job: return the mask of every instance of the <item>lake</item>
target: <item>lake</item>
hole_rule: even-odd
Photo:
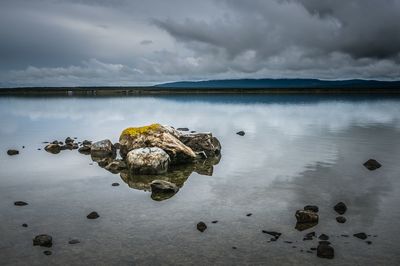
[[[142,97],[0,97],[0,237],[0,261],[2,265],[233,265],[317,265],[324,263],[331,265],[399,265],[400,177],[400,98],[384,96],[210,95]],[[63,140],[67,137],[77,137],[78,141],[109,139],[117,143],[121,131],[130,126],[144,126],[152,123],[166,124],[176,127],[187,127],[191,130],[212,132],[222,143],[222,155],[219,163],[210,168],[207,175],[189,171],[184,178],[179,192],[167,200],[156,201],[134,180],[124,181],[119,174],[113,174],[93,163],[90,156],[67,150],[57,154],[50,154],[43,150],[45,141]],[[319,224],[302,232],[295,229],[295,211],[310,204],[319,206]],[[303,241],[304,235],[313,231],[326,234],[335,250],[335,258],[331,260],[319,258],[311,248],[318,246],[318,239]],[[53,247],[45,248],[32,245],[32,238],[40,233],[53,236]],[[346,223],[338,224],[333,206],[341,201],[347,204]],[[375,171],[368,171],[362,164],[370,158],[378,160],[383,166]],[[262,229],[283,233],[277,241],[271,241],[271,236],[263,234]],[[209,228],[201,234],[195,227],[199,221],[205,222]],[[96,210],[101,218],[89,221],[85,215]],[[6,152],[10,148],[19,149],[20,155],[8,156]],[[363,232],[369,235],[366,240],[355,238],[353,234]],[[14,206],[14,201],[27,201],[29,205],[21,207]],[[72,239],[79,239],[80,243],[73,245],[67,243]],[[52,250],[52,256],[44,256],[43,250]],[[244,136],[236,135],[239,130],[246,131]],[[116,188],[110,185],[116,182],[121,183]]]

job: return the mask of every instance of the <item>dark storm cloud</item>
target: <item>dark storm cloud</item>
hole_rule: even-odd
[[[0,85],[73,85],[110,84],[123,85],[149,83],[186,79],[199,79],[257,77],[308,77],[332,79],[359,78],[398,79],[400,75],[400,0],[358,0],[346,1],[292,0],[250,1],[228,0],[212,0],[198,1],[180,0],[162,1],[158,0],[138,1],[118,0],[114,1],[96,0],[3,0],[0,4]]]

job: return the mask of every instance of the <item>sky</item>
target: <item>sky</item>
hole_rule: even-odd
[[[171,81],[249,78],[274,78],[365,79],[400,80],[400,0],[201,0],[112,0],[0,0],[0,87],[33,86],[102,86],[149,85]]]

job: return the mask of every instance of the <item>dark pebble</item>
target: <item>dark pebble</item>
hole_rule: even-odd
[[[312,247],[309,249],[314,251],[318,249],[314,247],[313,247]]]
[[[234,246],[231,248],[236,250],[238,248]]]
[[[344,223],[348,220],[346,218],[342,216],[338,216],[337,218],[336,216],[336,221],[339,223]]]
[[[349,237],[349,235],[345,234],[340,235],[343,237]]]
[[[372,171],[377,169],[381,167],[382,166],[379,162],[374,159],[370,159],[363,164],[368,170]]]
[[[23,149],[25,149],[25,146],[22,146]]]
[[[346,212],[347,208],[347,206],[342,202],[337,203],[334,207],[334,210],[341,215],[342,215]]]
[[[249,213],[245,215],[248,217],[252,216],[252,213]]]
[[[284,241],[284,243],[292,244],[294,242],[290,241]]]
[[[268,234],[274,237],[276,241],[282,234],[281,233],[273,231],[270,231],[262,230],[262,233]]]
[[[112,186],[119,186],[121,184],[117,183],[112,183]]]
[[[244,136],[245,134],[245,132],[243,131],[238,131],[240,132],[235,133],[240,136]]]
[[[48,250],[44,251],[43,250],[43,254],[45,254],[47,256],[52,255],[52,252]]]
[[[13,205],[18,206],[25,206],[29,204],[23,201],[17,201],[13,203],[15,204]]]
[[[22,223],[22,227],[28,227],[28,224],[24,223],[23,225]]]
[[[214,224],[219,223],[217,222],[219,221],[215,220],[211,222]]]
[[[96,219],[100,217],[98,213],[96,212],[92,212],[86,216],[88,217],[86,218],[91,219]]]
[[[51,247],[52,245],[52,237],[48,235],[47,235],[44,234],[36,236],[33,240],[33,245],[35,246],[37,245],[47,247]]]
[[[366,241],[367,244],[370,245],[372,244],[372,241]]]
[[[329,245],[324,244],[320,244],[317,249],[317,256],[321,258],[332,259],[334,258],[334,248]]]
[[[329,240],[329,236],[324,234],[321,234],[319,237],[320,240]]]
[[[367,235],[365,233],[361,232],[362,233],[357,233],[353,235],[355,237],[363,240],[367,239]]]
[[[20,151],[11,149],[7,151],[7,154],[10,156],[16,155],[20,153],[18,152]]]
[[[70,239],[68,243],[74,245],[72,244],[77,244],[81,242],[77,239],[72,239],[71,241]]]
[[[310,253],[312,254],[313,252],[308,250],[305,252]]]
[[[178,131],[189,131],[189,128],[177,128]]]
[[[207,229],[207,225],[203,222],[202,221],[198,223],[196,227],[197,227],[197,229],[201,232],[203,232]]]

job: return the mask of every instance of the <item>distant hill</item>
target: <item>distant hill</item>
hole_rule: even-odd
[[[191,81],[184,81],[167,83],[155,85],[155,87],[166,88],[240,88],[244,89],[247,88],[251,89],[260,88],[270,89],[277,88],[290,88],[295,89],[308,88],[312,89],[319,88],[349,88],[370,89],[383,88],[381,89],[390,88],[400,88],[400,81],[388,81],[366,80],[357,79],[347,80],[335,80],[303,79],[228,79],[224,80]]]

